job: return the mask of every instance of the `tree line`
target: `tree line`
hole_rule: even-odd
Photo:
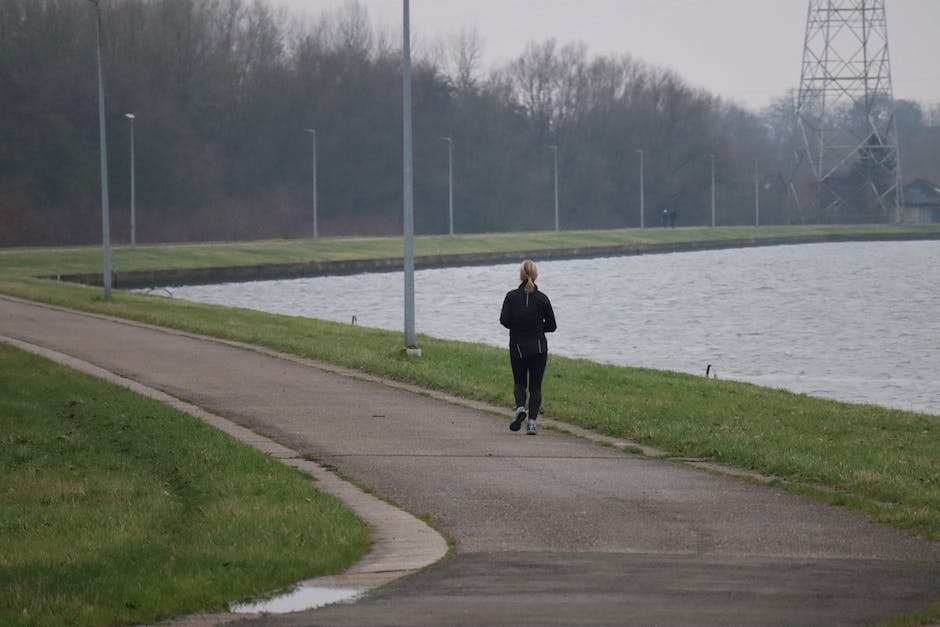
[[[320,235],[400,234],[402,220],[401,55],[399,34],[374,27],[364,6],[354,1],[305,21],[259,0],[100,0],[113,240],[129,242],[130,113],[134,114],[138,242],[311,236],[312,135],[304,130],[316,129],[318,222]],[[464,30],[447,42],[417,42],[413,78],[415,229],[419,234],[448,232],[448,137],[453,145],[454,224],[456,233],[554,229],[555,156],[558,160],[559,221],[562,229],[639,227],[642,159],[645,226],[657,226],[664,211],[677,211],[679,225],[710,224],[713,171],[717,223],[725,225],[755,223],[755,188],[760,192],[760,223],[787,223],[796,218],[787,201],[786,178],[793,165],[792,95],[756,113],[689,85],[673,70],[653,67],[628,55],[591,55],[583,44],[562,44],[554,40],[530,43],[518,57],[486,71],[481,67],[482,41],[474,30]],[[84,0],[0,0],[0,245],[91,243],[100,240],[95,7]],[[906,177],[940,178],[940,107],[901,101],[897,107]]]

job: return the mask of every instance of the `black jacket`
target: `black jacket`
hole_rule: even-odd
[[[500,316],[500,323],[510,330],[509,348],[512,358],[522,358],[547,353],[547,342],[544,333],[556,331],[556,323],[549,297],[536,288],[531,294],[526,294],[524,288],[527,283],[523,282],[520,287],[507,293],[505,297]]]

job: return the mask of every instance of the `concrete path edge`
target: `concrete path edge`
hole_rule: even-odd
[[[78,371],[101,379],[167,405],[192,416],[287,465],[294,467],[313,477],[317,488],[338,498],[370,527],[372,547],[367,555],[343,574],[323,577],[297,582],[294,587],[355,590],[361,594],[418,571],[439,561],[449,552],[448,542],[438,532],[416,517],[364,491],[315,462],[302,458],[299,453],[235,423],[175,397],[66,354],[0,334],[0,342],[48,359]],[[181,627],[192,627],[217,624],[252,616],[247,614],[220,613],[185,616],[173,620],[171,624]]]

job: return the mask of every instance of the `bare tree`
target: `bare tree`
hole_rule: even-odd
[[[480,74],[483,51],[483,44],[477,28],[462,28],[452,43],[448,57],[451,79],[458,91],[464,93],[476,88]]]

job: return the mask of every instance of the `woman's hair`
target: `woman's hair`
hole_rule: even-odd
[[[522,262],[520,269],[520,281],[526,281],[525,292],[527,294],[531,294],[535,289],[535,283],[534,283],[538,276],[538,271],[535,263],[529,259]]]

